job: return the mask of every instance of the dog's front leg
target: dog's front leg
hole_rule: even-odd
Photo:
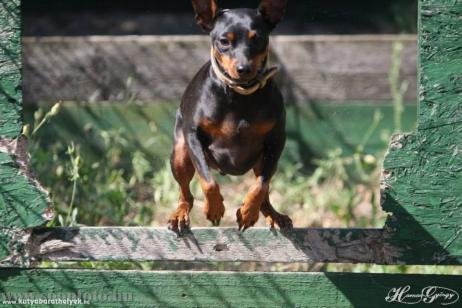
[[[283,150],[285,143],[285,123],[283,117],[266,137],[262,155],[258,163],[258,171],[256,182],[251,188],[247,194],[241,206],[236,213],[239,230],[244,230],[254,225],[258,219],[260,210],[263,203],[267,197],[269,192],[269,187],[270,181],[277,168],[277,164]]]
[[[199,176],[201,187],[205,197],[204,212],[208,220],[210,220],[214,225],[218,225],[224,214],[225,210],[222,197],[219,186],[212,175],[208,165],[200,142],[197,135],[197,130],[193,129],[189,131],[185,132],[186,139],[190,156],[194,166]]]

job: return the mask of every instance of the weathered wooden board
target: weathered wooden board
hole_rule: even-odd
[[[148,228],[128,227],[112,228],[85,227],[83,228],[59,228],[35,230],[25,249],[25,254],[32,260],[73,261],[96,260],[133,260],[210,261],[248,261],[271,262],[299,262],[378,263],[391,264],[399,262],[399,251],[387,245],[380,229],[295,229],[288,233],[266,228],[253,228],[241,233],[235,228],[193,228],[192,231],[179,236],[175,233],[164,228]]]
[[[20,0],[6,0],[0,2],[0,235],[0,239],[10,238],[9,233],[1,228],[22,228],[42,225],[46,220],[50,218],[51,212],[48,206],[47,194],[35,180],[29,171],[25,140],[21,137],[22,127],[21,61],[20,10]],[[1,242],[0,257],[4,257],[6,242]]]
[[[77,300],[70,305],[74,307],[79,299],[84,303],[99,307],[317,307],[376,307],[403,306],[407,303],[414,303],[416,307],[450,307],[460,307],[460,295],[462,291],[462,277],[446,275],[404,275],[333,273],[278,273],[196,272],[169,271],[159,272],[119,271],[73,270],[33,270],[5,269],[0,271],[1,280],[0,284],[1,298],[4,304],[28,300],[51,300],[47,303],[54,307],[64,307],[55,303],[59,300]],[[403,291],[407,285],[409,290]],[[434,293],[441,294],[438,298]]]
[[[157,100],[178,102],[189,81],[203,64],[209,59],[210,38],[206,36],[92,36],[88,37],[27,37],[23,39],[24,48],[24,94],[26,103],[45,102],[49,103],[61,100],[92,101],[126,101],[133,96],[143,101]],[[398,41],[404,44],[401,69],[402,78],[410,83],[405,98],[409,100],[416,100],[416,43],[415,36],[387,35],[383,36],[361,35],[359,36],[276,36],[272,38],[270,62],[280,65],[282,69],[277,77],[287,102],[305,104],[312,100],[335,101],[380,101],[391,99],[388,75],[390,69],[393,43]]]
[[[130,227],[83,227],[81,228],[43,228],[35,229],[32,234],[24,231],[10,232],[11,244],[3,248],[7,257],[0,260],[2,266],[16,266],[29,267],[37,261],[120,261],[125,260],[148,261],[197,261],[280,262],[284,263],[297,262],[369,263],[384,264],[449,264],[458,265],[459,261],[455,255],[435,255],[441,250],[423,251],[417,256],[414,246],[396,243],[393,235],[386,229],[333,229],[297,228],[287,233],[267,228],[253,228],[241,233],[235,228],[196,228],[180,236],[164,228]],[[417,237],[415,240],[428,248],[428,243]]]
[[[461,42],[462,24],[462,0],[422,0],[420,10],[419,45],[420,66],[419,113],[417,133],[395,136],[391,143],[390,149],[384,163],[383,200],[383,209],[393,214],[386,224],[386,228],[393,232],[390,242],[403,247],[407,247],[407,253],[402,255],[402,260],[432,259],[434,263],[457,263],[462,261],[462,147],[462,46]]]

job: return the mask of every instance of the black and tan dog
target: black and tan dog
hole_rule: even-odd
[[[269,200],[269,186],[285,143],[285,110],[281,93],[275,83],[271,78],[278,69],[266,67],[270,33],[283,16],[287,0],[263,0],[258,9],[241,9],[219,10],[214,0],[193,0],[197,23],[210,34],[212,42],[211,51],[211,60],[202,67],[187,87],[176,115],[176,123],[174,133],[174,147],[171,158],[171,165],[174,176],[180,186],[179,206],[169,219],[169,228],[175,231],[181,231],[189,226],[189,214],[193,204],[193,197],[188,186],[197,170],[205,199],[204,211],[208,220],[217,225],[223,216],[225,210],[220,189],[211,173],[211,168],[218,170],[222,174],[241,175],[252,169],[256,176],[256,182],[250,189],[236,215],[239,229],[244,230],[255,224],[258,219],[260,210],[269,220],[272,227],[276,224],[281,228],[292,228],[292,222],[290,218],[277,212],[272,206]]]

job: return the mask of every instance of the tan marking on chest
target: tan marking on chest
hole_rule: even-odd
[[[265,135],[271,131],[275,125],[275,122],[273,121],[264,121],[251,126],[251,131],[253,134],[260,135]]]
[[[210,136],[214,138],[230,138],[235,136],[239,134],[244,134],[250,136],[261,136],[266,134],[271,131],[275,124],[275,121],[261,121],[256,123],[238,122],[231,120],[227,120],[227,119],[217,123],[212,121],[208,119],[204,119],[200,122],[199,127]]]

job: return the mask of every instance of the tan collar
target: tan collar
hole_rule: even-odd
[[[267,68],[261,73],[253,80],[247,83],[238,83],[232,79],[225,75],[218,63],[214,55],[212,47],[211,52],[211,65],[213,70],[220,80],[236,92],[242,95],[250,95],[256,92],[256,91],[265,87],[268,80],[272,77],[278,72],[279,68],[275,67]],[[251,84],[253,86],[246,87]]]

